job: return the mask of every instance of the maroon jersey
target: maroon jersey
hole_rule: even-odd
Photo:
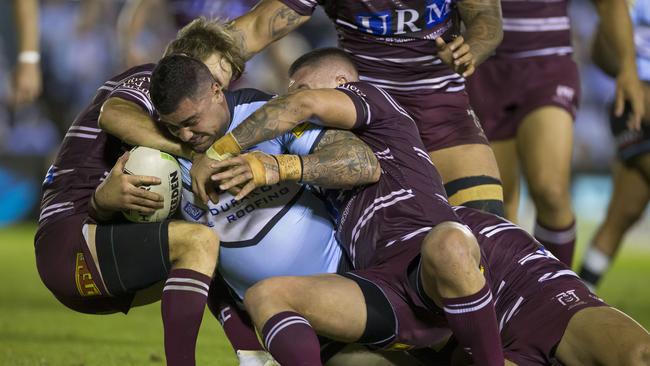
[[[49,168],[42,187],[43,198],[41,202],[39,222],[40,227],[68,216],[79,213],[87,213],[90,199],[97,186],[104,180],[120,155],[128,148],[118,139],[105,133],[98,127],[98,119],[102,105],[109,97],[118,97],[137,104],[153,118],[155,114],[149,95],[149,86],[151,73],[155,65],[148,64],[135,67],[110,79],[99,88],[91,103],[78,115],[68,130],[53,165]]]
[[[319,3],[335,24],[339,37],[339,45],[353,58],[361,76],[361,80],[368,81],[392,92],[433,91],[455,92],[464,89],[464,78],[454,72],[437,57],[437,49],[434,39],[442,35],[447,42],[459,33],[459,19],[455,0],[376,0],[354,1],[316,0],[280,0],[286,5],[301,15],[310,15]]]
[[[412,119],[385,91],[365,82],[355,82],[343,85],[338,88],[352,99],[357,111],[357,120],[354,130],[355,134],[371,148],[379,161],[381,168],[381,175],[377,183],[342,193],[338,196],[340,210],[337,234],[340,242],[348,252],[357,270],[365,268],[378,260],[376,253],[380,253],[379,249],[390,247],[399,248],[402,241],[429,230],[442,221],[459,221],[448,203],[440,176],[428,156]]]
[[[521,58],[526,57],[552,55],[567,55],[572,53],[570,27],[570,22],[567,11],[568,0],[502,0],[503,26],[504,37],[502,42],[495,52],[500,56]]]

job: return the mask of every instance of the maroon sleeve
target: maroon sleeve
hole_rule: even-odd
[[[394,117],[411,119],[407,112],[386,92],[366,82],[353,82],[339,86],[337,89],[348,95],[351,99],[355,106],[357,114],[357,119],[353,129],[360,129],[369,127],[372,124],[381,121],[390,120]]]
[[[155,110],[152,103],[149,90],[150,86],[150,80],[151,72],[138,72],[119,81],[116,84],[108,97],[116,97],[127,100],[134,103],[139,106],[153,118],[155,115]]]
[[[317,0],[279,0],[284,4],[302,16],[311,16],[313,13],[317,5],[318,5]]]

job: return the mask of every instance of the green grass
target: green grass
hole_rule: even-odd
[[[164,352],[162,345],[162,328],[159,304],[134,309],[126,316],[120,314],[99,316],[85,315],[74,312],[59,304],[41,283],[35,268],[33,250],[34,225],[22,225],[0,229],[0,365],[79,366],[96,366],[163,365]],[[599,293],[605,300],[629,314],[646,327],[650,327],[650,292],[646,281],[650,278],[650,248],[644,247],[642,242],[624,249],[601,286]],[[238,364],[216,320],[206,311],[198,342],[197,355],[198,364],[226,366]],[[581,242],[589,238],[594,228],[589,224],[580,226]]]
[[[35,267],[33,241],[35,226],[30,224],[0,229],[0,365],[15,366],[29,365],[48,366],[96,366],[163,365],[164,354],[159,303],[131,310],[128,315],[119,314],[109,315],[85,315],[69,310],[59,303],[42,284]],[[233,366],[238,364],[217,321],[206,311],[197,346],[197,361],[199,365]]]

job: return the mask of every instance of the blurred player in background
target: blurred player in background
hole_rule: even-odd
[[[352,57],[363,81],[370,82],[386,90],[413,116],[430,157],[439,169],[451,202],[502,214],[502,191],[496,162],[482,130],[470,106],[465,89],[464,78],[472,74],[476,66],[488,57],[501,40],[501,21],[499,0],[476,1],[472,0],[452,1],[439,0],[425,3],[419,2],[377,1],[324,1],[322,7],[335,25],[339,36],[339,46]],[[247,14],[233,21],[232,28],[237,34],[248,59],[273,42],[283,37],[308,20],[318,4],[315,0],[262,0]],[[460,36],[460,19],[465,25],[465,32]]]
[[[619,248],[628,229],[637,222],[644,212],[650,199],[650,119],[645,116],[639,130],[629,123],[635,112],[633,105],[627,104],[624,113],[620,113],[620,105],[617,100],[610,117],[612,132],[616,140],[619,161],[614,165],[613,182],[613,191],[605,221],[598,229],[587,250],[583,259],[580,275],[590,287],[595,288],[606,271]],[[636,64],[639,76],[643,83],[645,111],[650,110],[650,0],[638,0],[630,3],[630,13],[634,29],[634,37],[636,45]],[[594,60],[608,75],[615,77],[621,73],[623,69],[631,67],[620,60],[614,52],[613,41],[607,35],[607,31],[601,23],[596,36],[593,52]]]
[[[42,88],[42,78],[40,64],[39,29],[39,15],[38,0],[14,0],[13,3],[16,30],[15,32],[18,42],[16,63],[13,70],[12,91],[10,98],[10,104],[15,107],[32,102],[41,94]]]
[[[489,58],[468,82],[468,90],[472,103],[494,150],[503,182],[506,217],[516,223],[519,198],[520,165],[528,185],[537,215],[534,233],[536,238],[562,261],[571,267],[576,238],[575,217],[572,209],[569,189],[573,146],[573,124],[580,97],[580,84],[577,66],[572,59],[570,21],[567,12],[567,1],[512,1],[502,1],[504,38],[495,55]],[[602,27],[624,66],[617,74],[617,115],[621,114],[623,101],[630,101],[633,107],[633,123],[638,126],[643,111],[642,94],[634,63],[634,47],[629,19],[623,0],[599,0],[594,2],[602,21]]]

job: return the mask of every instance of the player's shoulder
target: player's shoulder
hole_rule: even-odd
[[[118,84],[123,83],[133,78],[140,77],[145,77],[149,78],[156,65],[157,64],[151,63],[143,64],[132,67],[121,73],[112,77],[109,81]]]
[[[259,90],[250,88],[231,91],[224,91],[224,93],[231,117],[231,125],[229,129],[230,130],[234,128],[268,101],[275,96]]]
[[[275,96],[267,93],[257,89],[249,88],[244,88],[236,90],[228,91],[223,91],[229,104],[233,106],[237,106],[242,105],[262,102],[266,102]]]

